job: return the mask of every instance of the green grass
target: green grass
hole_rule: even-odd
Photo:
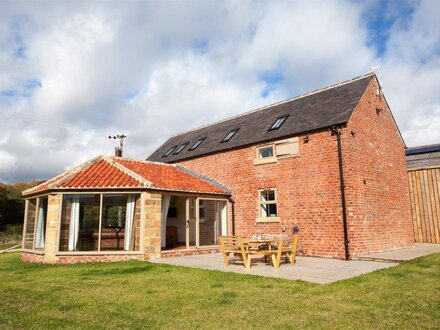
[[[194,269],[141,262],[55,266],[22,263],[17,253],[0,255],[0,328],[165,328],[169,329],[242,328],[401,328],[440,328],[440,254],[430,256],[355,278],[323,286],[299,281],[293,281]]]

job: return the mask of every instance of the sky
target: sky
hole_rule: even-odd
[[[0,182],[10,183],[35,179],[44,180],[100,154],[112,154],[117,141],[108,139],[108,135],[125,134],[124,157],[144,159],[173,134],[295,96],[367,73],[371,67],[381,66],[377,73],[387,99],[407,146],[440,143],[440,1],[350,1],[346,0],[272,1],[38,1],[0,0]]]

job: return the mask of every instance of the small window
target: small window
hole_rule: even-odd
[[[288,116],[286,115],[287,116],[278,117],[271,127],[270,127],[269,131],[271,130],[275,130],[280,128],[286,120]]]
[[[166,157],[170,155],[177,147],[178,146],[175,146],[171,148],[161,157]]]
[[[203,138],[201,139],[200,139],[193,144],[189,150],[190,151],[194,150],[207,138]]]
[[[185,143],[181,145],[177,148],[176,149],[173,154],[175,154],[175,155],[180,153],[188,144],[189,143]]]
[[[232,139],[232,137],[236,134],[239,129],[237,129],[230,131],[221,141],[221,143],[227,142]]]
[[[273,189],[265,189],[259,191],[260,217],[263,218],[273,217],[277,217],[277,208],[276,191]]]
[[[263,147],[258,149],[258,159],[262,159],[275,157],[274,156],[274,148],[272,145],[270,146]]]

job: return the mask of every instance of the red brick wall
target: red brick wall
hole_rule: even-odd
[[[140,260],[140,261],[144,260],[144,255],[118,254],[110,254],[106,255],[58,255],[56,258],[56,264],[73,264],[77,263],[98,262],[113,262],[133,260]]]
[[[44,259],[44,255],[30,252],[22,252],[21,255],[21,260],[25,262],[34,263],[43,263]]]
[[[204,156],[180,162],[183,166],[216,180],[232,189],[235,203],[235,234],[246,235],[281,232],[283,225],[289,231],[293,225],[299,225],[301,232],[300,249],[308,255],[343,258],[344,251],[341,199],[339,181],[339,172],[336,136],[326,130],[310,134],[308,143],[303,142],[304,135],[299,137],[299,156],[281,159],[276,163],[255,166],[253,162],[257,146],[247,147]],[[403,146],[389,113],[380,99],[374,95],[376,89],[373,82],[362,98],[347,127],[342,132],[344,167],[346,179],[350,247],[352,255],[367,252],[384,250],[412,245],[413,240],[406,177],[406,166]],[[262,188],[277,188],[278,213],[281,218],[281,223],[257,223],[258,211],[258,191]],[[384,110],[377,116],[375,109],[379,104]],[[356,131],[355,138],[351,136],[350,130]]]
[[[382,96],[377,95],[378,84],[373,79],[342,134],[343,147],[344,167],[346,175],[346,190],[348,209],[349,235],[351,255],[355,255],[365,252],[373,252],[411,246],[414,242],[414,238],[407,180],[404,146],[394,123],[391,115]],[[382,109],[378,115],[376,108]]]
[[[304,135],[300,137],[300,156],[281,159],[277,163],[254,166],[253,161],[256,154],[255,146],[219,153],[181,162],[182,165],[204,175],[212,178],[233,189],[233,198],[235,202],[235,234],[240,235],[247,235],[267,233],[279,233],[284,225],[289,231],[293,225],[300,225],[301,235],[300,249],[305,249],[308,255],[335,257],[343,257],[343,236],[341,220],[341,207],[339,187],[337,149],[336,138],[327,131],[311,134],[308,144],[303,142]],[[258,216],[258,191],[262,188],[277,188],[278,212],[281,219],[281,223],[255,223]]]

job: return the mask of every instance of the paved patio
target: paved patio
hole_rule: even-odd
[[[292,280],[301,280],[321,284],[325,284],[354,277],[377,270],[392,267],[399,263],[364,261],[359,260],[347,261],[332,259],[305,257],[297,257],[297,262],[293,267],[289,264],[282,264],[279,269],[275,269],[271,266],[264,263],[264,258],[259,259],[255,258],[250,269],[244,269],[242,262],[237,259],[231,259],[231,265],[228,267],[224,267],[222,254],[211,254],[177,257],[164,258],[151,260],[151,262],[182,266],[186,267],[237,273],[287,279]]]
[[[416,243],[414,247],[389,251],[369,254],[364,254],[359,257],[365,260],[371,260],[386,261],[401,262],[436,253],[440,253],[440,244],[420,243]]]
[[[164,258],[151,260],[151,262],[182,266],[186,267],[237,273],[242,274],[255,275],[293,280],[301,280],[321,284],[326,284],[354,277],[377,270],[396,266],[400,262],[435,253],[440,253],[440,244],[432,244],[418,243],[414,247],[378,253],[366,254],[362,256],[365,260],[357,260],[345,261],[341,260],[309,257],[297,257],[297,262],[293,267],[288,264],[282,264],[279,269],[275,269],[271,266],[264,263],[264,258],[259,259],[255,258],[250,269],[245,269],[240,260],[231,258],[231,265],[224,268],[222,255],[218,253],[211,254]]]

